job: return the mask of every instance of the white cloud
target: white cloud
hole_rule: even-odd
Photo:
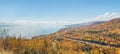
[[[90,19],[93,21],[97,21],[110,20],[116,18],[120,18],[120,13],[116,12],[111,12],[113,13],[107,12],[102,15],[98,15],[97,17],[93,18]]]
[[[120,13],[119,12],[115,12],[109,13],[111,12],[107,12],[102,15],[98,15],[97,17],[86,19],[80,20],[79,22],[77,21],[73,24],[78,23],[83,23],[95,21],[106,21],[116,18],[120,18]]]
[[[44,24],[48,24],[48,22],[44,21],[37,21],[25,20],[2,20],[1,19],[0,24],[5,25],[33,25]]]

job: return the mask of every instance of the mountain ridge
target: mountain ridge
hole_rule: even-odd
[[[92,22],[82,23],[78,24],[66,25],[65,26],[69,28],[72,27],[77,27],[88,26],[96,24],[100,24],[105,22],[107,21],[94,21]]]

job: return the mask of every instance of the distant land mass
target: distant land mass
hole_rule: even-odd
[[[105,22],[107,21],[95,21],[91,22],[83,23],[78,24],[66,25],[65,25],[67,28],[76,27],[88,26],[93,25],[100,24]]]

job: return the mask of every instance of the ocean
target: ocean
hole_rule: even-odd
[[[14,26],[9,25],[5,26],[1,25],[0,28],[1,31],[4,29],[8,30],[7,34],[11,36],[16,36],[17,37],[21,36],[26,38],[30,38],[34,36],[41,35],[47,35],[51,33],[53,33],[64,27],[65,26],[54,24],[44,24],[32,25],[28,24],[30,25],[12,25]]]

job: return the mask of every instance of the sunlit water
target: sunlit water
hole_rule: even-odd
[[[9,35],[18,37],[18,36],[22,35],[21,36],[28,38],[30,38],[34,36],[40,35],[44,35],[49,34],[55,32],[64,27],[64,26],[59,25],[55,24],[41,24],[37,25],[27,25],[13,26],[0,26],[1,31],[3,29],[8,29],[9,30],[8,34],[9,32]]]

